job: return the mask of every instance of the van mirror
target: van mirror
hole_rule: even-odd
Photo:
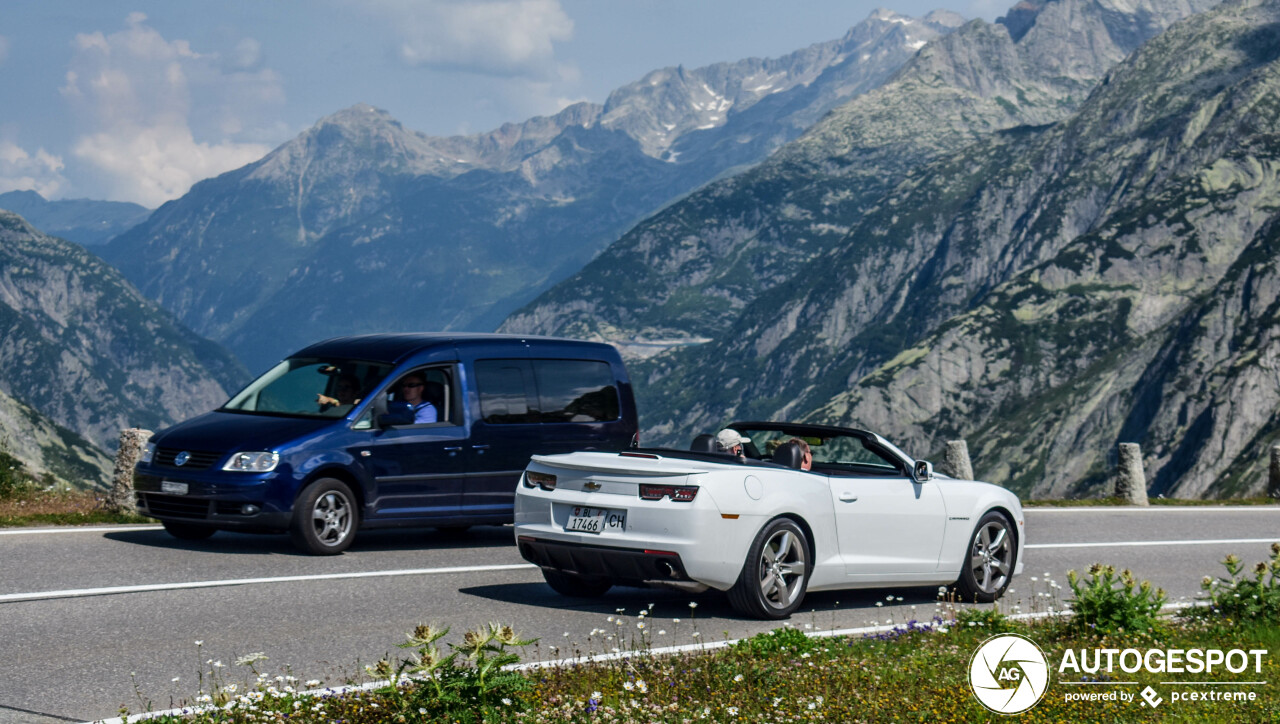
[[[414,424],[415,416],[412,406],[408,403],[403,401],[391,401],[386,404],[386,412],[378,415],[378,422],[379,426],[384,428],[394,426]]]
[[[930,481],[933,477],[933,468],[931,462],[920,460],[915,462],[912,476],[915,483],[922,483]]]

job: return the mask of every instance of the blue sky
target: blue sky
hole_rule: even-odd
[[[754,56],[772,57],[838,37],[881,5],[918,17],[937,7],[992,21],[1006,5],[985,0],[885,3],[856,0],[461,0],[221,0],[216,3],[96,0],[5,0],[0,11],[0,190],[34,189],[50,199],[83,197],[136,202],[152,207],[183,194],[195,181],[247,164],[329,114],[362,101],[387,110],[407,127],[433,135],[482,132],[507,122],[553,112],[576,100],[603,102],[609,91],[657,68],[680,64],[690,67]]]

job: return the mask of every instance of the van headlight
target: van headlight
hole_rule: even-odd
[[[227,463],[223,466],[222,470],[227,471],[250,472],[268,472],[274,470],[279,461],[279,454],[272,452],[241,452],[233,454]]]
[[[153,459],[156,449],[155,443],[147,442],[144,447],[141,454],[140,462],[147,463],[151,463]]]

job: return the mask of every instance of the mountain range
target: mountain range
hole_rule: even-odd
[[[924,455],[958,436],[968,439],[978,475],[1033,497],[1086,495],[1104,489],[1117,442],[1141,443],[1152,495],[1192,497],[1254,494],[1265,486],[1266,452],[1280,436],[1275,332],[1280,296],[1275,260],[1280,231],[1276,161],[1280,152],[1280,2],[1229,2],[1155,32],[1187,7],[1061,1],[1021,6],[999,26],[973,23],[926,48],[885,87],[848,103],[754,171],[710,186],[637,227],[576,276],[511,317],[503,328],[594,336],[632,343],[666,339],[675,347],[639,367],[637,386],[652,441],[676,443],[733,418],[778,417],[869,427]],[[1112,41],[1117,52],[1151,39],[1113,68],[1080,55]],[[915,151],[916,164],[904,169],[882,164],[879,144]],[[1066,37],[1081,29],[1094,41],[1049,52],[1041,39]],[[881,105],[913,105],[924,115],[887,114],[879,126],[867,124]],[[1007,58],[996,77],[986,77],[964,58]],[[784,264],[757,264],[784,239],[795,240]],[[897,174],[866,191],[866,169]],[[923,117],[920,142],[886,121],[915,125]],[[853,139],[848,150],[823,157],[832,140]],[[623,262],[632,284],[606,277]],[[734,198],[774,201],[751,209]],[[1010,112],[999,122],[988,100]],[[683,218],[685,233],[663,222]],[[928,100],[940,92],[956,105]]]
[[[86,199],[68,199],[49,201],[35,191],[25,190],[0,193],[0,208],[20,215],[35,227],[47,233],[87,246],[104,244],[116,236],[144,221],[152,211],[135,203],[102,201]]]
[[[759,161],[843,101],[879,86],[922,47],[963,23],[960,17],[940,11],[918,20],[879,10],[840,38],[775,59],[751,59],[693,69],[663,68],[613,92],[604,104],[578,103],[558,113],[471,136],[436,138],[408,130],[383,111],[362,105],[335,113],[254,164],[202,182],[99,250],[102,256],[194,331],[227,345],[252,369],[261,369],[296,348],[333,334],[431,329],[488,331],[547,287],[573,273],[635,222],[713,178]]]
[[[160,428],[212,408],[226,400],[227,392],[247,383],[247,372],[230,352],[188,330],[130,285],[118,272],[77,244],[40,232],[15,213],[0,210],[0,370],[0,423],[10,452],[35,470],[86,476],[67,482],[95,482],[88,469],[103,469],[102,450],[115,450],[120,430],[129,427]]]

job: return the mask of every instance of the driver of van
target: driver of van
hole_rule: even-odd
[[[359,404],[360,400],[359,395],[359,382],[353,374],[343,374],[336,382],[334,391],[335,397],[330,397],[323,394],[317,395],[317,399],[322,411],[338,406]]]
[[[415,372],[407,375],[399,381],[399,393],[401,400],[411,405],[415,415],[414,424],[434,423],[438,421],[438,412],[434,404],[424,399],[425,377],[420,373]]]

